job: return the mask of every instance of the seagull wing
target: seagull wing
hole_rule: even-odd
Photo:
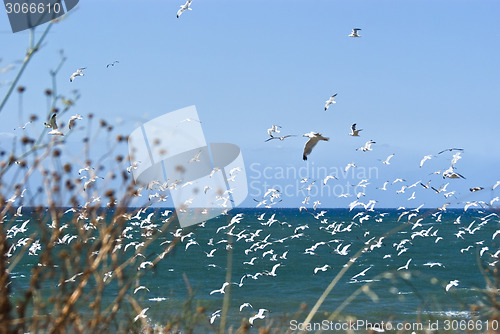
[[[310,138],[306,143],[304,149],[303,156],[303,160],[307,160],[307,155],[309,155],[310,154],[317,143],[319,139],[317,138]]]
[[[49,122],[51,128],[54,130],[58,129],[58,127],[56,121],[56,114],[54,113],[51,118]]]

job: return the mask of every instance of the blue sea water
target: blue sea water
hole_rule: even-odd
[[[500,227],[500,219],[494,212],[473,210],[421,210],[417,212],[391,209],[370,211],[338,209],[307,211],[295,209],[235,209],[228,214],[180,231],[173,225],[146,249],[134,247],[152,237],[146,231],[157,231],[165,222],[164,210],[150,210],[126,222],[121,245],[114,251],[125,259],[133,257],[140,251],[139,259],[129,269],[129,275],[141,275],[132,287],[146,286],[132,295],[143,308],[148,307],[147,318],[149,323],[163,325],[179,316],[185,307],[189,288],[193,291],[193,307],[202,306],[207,317],[222,308],[224,296],[229,295],[228,327],[239,328],[242,318],[250,318],[263,308],[267,310],[265,319],[255,319],[253,328],[270,325],[285,330],[298,328],[291,325],[301,323],[326,289],[346,265],[352,264],[326,297],[312,321],[318,324],[339,309],[339,316],[334,320],[339,323],[348,316],[373,323],[387,322],[398,323],[425,323],[448,320],[489,319],[485,311],[471,312],[471,305],[484,303],[488,307],[488,301],[478,289],[486,289],[485,273],[499,268],[498,257],[500,234],[493,236]],[[27,252],[13,268],[11,291],[13,298],[20,297],[28,286],[32,271],[39,263],[38,256]],[[30,221],[24,233],[10,234],[9,243],[15,245],[24,238],[41,239],[39,224]],[[177,235],[185,235],[166,256],[153,267],[146,263],[140,268],[142,262],[152,260],[169,246]],[[199,324],[200,329],[217,328],[221,318],[216,318],[211,326],[207,320]],[[27,211],[11,225],[19,227],[27,219],[34,219]],[[104,297],[110,303],[117,296],[112,284]],[[56,277],[43,288],[50,292],[58,282]],[[60,236],[76,234],[69,226]],[[226,281],[233,282],[222,293],[218,292]],[[445,287],[453,280],[459,281],[447,291]],[[253,307],[239,308],[243,303],[250,303]],[[12,259],[21,248],[20,244],[13,252]],[[339,308],[348,299],[345,307]],[[227,270],[230,261],[231,271]],[[152,213],[150,220],[145,219]]]

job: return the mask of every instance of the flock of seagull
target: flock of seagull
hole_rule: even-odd
[[[375,210],[376,200],[362,201],[370,182],[364,179],[355,186],[363,189],[348,206],[350,216],[338,219],[321,209],[320,200],[312,202],[310,192],[316,181],[324,186],[331,180],[337,180],[336,175],[328,175],[320,181],[305,178],[301,180],[307,193],[299,209],[305,216],[300,221],[288,222],[276,216],[277,212],[266,210],[256,216],[240,213],[234,214],[227,224],[220,226],[213,237],[204,243],[196,239],[197,233],[177,229],[162,244],[174,244],[174,239],[179,239],[184,251],[190,256],[200,256],[206,258],[206,268],[224,273],[226,269],[213,262],[218,258],[216,254],[223,254],[228,250],[241,250],[243,259],[235,268],[235,272],[244,271],[239,280],[223,282],[207,291],[207,295],[215,297],[225,294],[232,286],[245,289],[249,281],[265,281],[279,278],[282,271],[296,265],[295,260],[309,259],[300,270],[307,269],[312,277],[320,277],[338,269],[350,262],[357,262],[357,267],[360,271],[348,278],[347,284],[368,283],[378,280],[372,273],[393,268],[397,271],[407,271],[424,267],[434,270],[443,269],[448,265],[430,254],[427,261],[415,260],[410,256],[412,247],[422,247],[425,239],[429,248],[451,238],[464,245],[456,256],[476,251],[493,268],[499,264],[500,252],[492,247],[500,238],[500,228],[491,233],[485,227],[499,226],[500,218],[497,214],[487,212],[500,198],[496,197],[489,201],[465,201],[462,214],[453,219],[453,234],[444,235],[439,225],[454,197],[455,203],[461,203],[456,190],[448,189],[449,183],[435,186],[434,181],[416,180],[410,184],[402,178],[384,182],[377,190],[386,191],[399,182],[402,186],[394,192],[398,196],[413,188],[421,187],[426,191],[432,191],[443,198],[445,203],[429,216],[420,215],[423,204],[416,208],[399,207],[393,223],[405,222],[411,225],[411,230],[399,235],[402,239],[388,243],[389,236],[373,235],[368,224],[379,224],[392,217],[389,213]],[[143,240],[152,237],[162,224],[169,222],[172,217],[170,209],[159,214],[147,212],[145,207],[134,216],[127,215],[128,224],[112,252],[132,253],[134,257],[145,258],[142,252]],[[39,239],[28,233],[28,219],[24,221],[20,206],[16,213],[16,219],[22,223],[11,226],[6,233],[12,245],[8,253],[9,257],[32,241],[27,254],[37,256],[43,246]],[[450,166],[432,173],[446,179],[466,179],[456,168],[464,150],[460,148],[448,148],[437,153],[424,156],[419,163],[419,168],[435,157],[453,153]],[[260,306],[255,312],[251,302],[247,301],[238,306],[239,312],[251,311],[248,321],[251,325],[266,318],[271,312],[267,306]],[[308,138],[304,146],[302,159],[307,161],[317,143],[331,139],[317,132],[312,131],[301,136]],[[256,206],[270,209],[282,200],[280,190],[269,188]],[[388,263],[382,268],[376,268],[374,264],[366,263],[361,256],[355,256],[353,249],[363,247],[362,255],[375,254]],[[281,126],[273,125],[267,131],[269,137],[265,141],[284,140],[298,135],[289,134],[280,136]],[[68,226],[53,226],[49,228],[59,229],[61,233],[56,245],[70,245],[77,236],[63,232]],[[58,126],[55,112],[44,126],[51,129],[48,135],[64,135]],[[460,280],[451,277],[442,285],[446,293],[460,286]],[[487,189],[494,190],[500,185],[500,180],[490,187],[476,186],[469,189],[471,193],[483,192]],[[137,265],[137,270],[146,270],[157,265],[151,261],[145,259]],[[187,0],[177,12],[177,19],[187,10],[191,10],[192,0]],[[86,221],[90,218],[74,209],[69,209],[64,214],[77,214],[77,220]],[[213,325],[221,316],[221,308],[211,313],[208,321]],[[70,82],[84,75],[85,66],[76,70],[69,78]],[[133,294],[150,294],[152,289],[137,285]],[[100,178],[89,167],[78,172],[88,171],[90,182],[95,182]],[[355,150],[363,152],[372,151],[373,139]],[[350,128],[349,136],[360,137],[360,130],[355,122]],[[325,112],[334,104],[337,93],[325,100]],[[149,196],[149,202],[162,200],[166,197],[159,192]],[[83,118],[77,114],[70,118],[68,126],[71,130],[77,121]],[[146,319],[150,307],[146,307],[133,320]],[[378,160],[385,165],[390,165],[395,153]],[[358,38],[360,29],[354,27],[349,37]],[[155,296],[148,300],[157,302],[166,301],[166,297]],[[416,201],[416,191],[412,191],[407,201]],[[356,163],[347,163],[344,172],[356,167]],[[82,273],[77,273],[66,282],[75,282]],[[127,170],[131,172],[141,162],[134,162]],[[474,215],[466,212],[472,207],[477,209]],[[84,228],[95,229],[94,225],[86,223]],[[310,238],[312,229],[316,232],[315,239]],[[115,66],[119,61],[114,61],[105,67]],[[203,223],[198,225],[199,231],[207,226]],[[199,153],[190,162],[198,162]],[[475,238],[481,233],[489,238]],[[94,197],[91,202],[100,202],[99,198]],[[350,194],[342,194],[337,197],[350,197]],[[7,201],[17,201],[15,196]]]

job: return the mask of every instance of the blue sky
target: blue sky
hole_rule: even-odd
[[[51,85],[49,71],[57,66],[61,48],[67,58],[58,76],[58,90],[64,95],[77,88],[82,96],[73,111],[84,116],[92,113],[116,123],[117,131],[128,134],[141,122],[190,105],[196,105],[208,142],[227,142],[240,145],[252,187],[246,205],[252,207],[265,183],[284,187],[297,181],[279,177],[280,168],[297,169],[306,166],[301,157],[306,138],[296,137],[266,143],[268,128],[273,124],[282,125],[281,133],[300,135],[314,130],[331,138],[328,143],[320,142],[309,157],[309,168],[343,169],[347,163],[355,162],[359,169],[374,167],[379,171],[371,179],[364,202],[376,198],[379,207],[416,206],[440,206],[446,201],[442,196],[419,187],[398,195],[400,182],[384,192],[375,188],[400,176],[408,181],[404,184],[431,180],[436,188],[446,183],[466,200],[475,199],[490,200],[499,190],[471,196],[467,189],[474,186],[491,187],[500,177],[499,90],[500,66],[497,59],[500,52],[500,3],[494,0],[468,1],[251,1],[193,0],[192,9],[177,19],[176,12],[183,1],[84,0],[60,23],[53,25],[44,46],[32,60],[19,84],[26,86],[24,109],[42,116],[46,113],[43,91]],[[28,43],[28,32],[11,34],[6,12],[0,12],[0,68],[14,62],[16,69],[0,75],[0,82],[12,80]],[[463,156],[456,168],[467,180],[446,180],[428,173],[449,167],[452,153],[434,157],[419,169],[421,157],[450,147],[464,148]],[[16,114],[17,96],[13,96],[1,113],[0,132],[11,132],[19,123]],[[344,207],[355,199],[316,195],[324,207]],[[302,195],[284,197],[282,206],[300,206]],[[78,67],[86,67],[85,76],[70,83],[68,78]],[[347,135],[352,122],[362,129],[359,139]],[[343,186],[360,182],[361,176],[333,181]],[[376,141],[371,152],[355,151],[370,139]],[[324,102],[335,92],[337,104],[324,111]],[[361,28],[361,38],[347,38],[352,28]],[[379,162],[393,152],[394,156],[389,167]],[[110,69],[105,65],[115,60],[121,62]],[[263,170],[274,176],[268,179],[263,177]],[[417,200],[407,201],[414,190]],[[0,97],[6,92],[6,86],[0,86]],[[43,26],[36,30],[38,36],[44,30]]]

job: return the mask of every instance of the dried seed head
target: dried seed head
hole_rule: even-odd
[[[23,93],[25,91],[25,87],[23,86],[19,86],[18,85],[17,90],[19,93]]]
[[[52,95],[52,91],[50,89],[46,89],[45,91],[45,95],[50,96]]]
[[[72,169],[72,165],[68,163],[67,163],[65,164],[64,164],[63,168],[64,172],[69,173],[70,173]]]
[[[32,122],[37,120],[38,118],[38,116],[34,114],[33,114],[31,115],[30,116],[30,121],[32,121]]]

